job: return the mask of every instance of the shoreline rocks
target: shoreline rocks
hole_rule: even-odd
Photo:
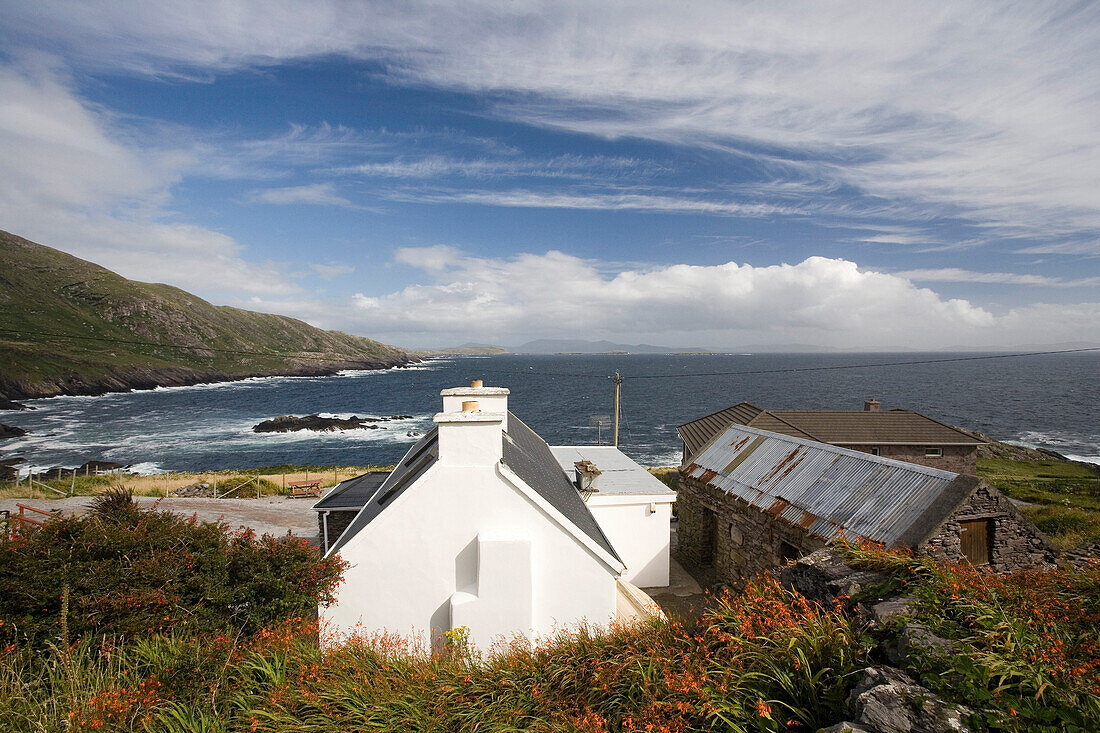
[[[353,416],[349,418],[324,417],[317,415],[297,416],[285,415],[266,420],[254,426],[252,430],[257,433],[289,432],[305,430],[320,432],[327,432],[360,429],[383,429],[378,423],[392,420],[411,419],[410,415],[398,415],[387,417],[363,417]]]
[[[26,431],[18,427],[6,425],[0,422],[0,440],[23,436],[26,435]]]

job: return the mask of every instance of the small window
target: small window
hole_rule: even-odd
[[[937,458],[942,457],[943,453],[942,447],[925,447],[924,452],[925,457],[932,458]]]
[[[874,446],[870,448],[870,454],[875,456],[879,456],[880,454],[880,449],[878,446]]]

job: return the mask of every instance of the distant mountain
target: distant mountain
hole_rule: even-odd
[[[620,353],[643,354],[692,353],[708,353],[705,349],[690,347],[682,348],[658,346],[646,344],[626,344],[614,343],[606,340],[594,341],[563,339],[540,339],[527,342],[513,349],[514,353],[537,354],[580,353]]]
[[[507,354],[511,352],[500,346],[484,345],[466,344],[461,346],[437,349],[427,349],[417,350],[416,353],[421,356],[481,356]]]
[[[414,354],[372,340],[335,331],[326,331],[289,317],[215,305],[176,287],[132,281],[100,266],[0,230],[0,395],[15,399],[68,394],[89,394],[232,380],[255,376],[332,374],[340,370],[386,368],[420,360]]]

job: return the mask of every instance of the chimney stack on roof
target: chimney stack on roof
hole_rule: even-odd
[[[582,492],[596,492],[597,490],[593,488],[593,484],[596,478],[602,473],[591,460],[586,459],[574,462],[576,475],[575,484],[578,490]]]
[[[876,398],[871,398],[864,401],[863,410],[867,412],[880,412],[880,403]]]
[[[461,466],[491,466],[501,459],[503,447],[502,431],[506,430],[508,389],[484,387],[480,380],[473,380],[470,387],[462,387],[442,390],[443,410],[433,418],[439,429],[438,438],[439,461]]]

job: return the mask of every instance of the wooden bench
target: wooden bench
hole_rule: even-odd
[[[321,494],[321,479],[311,480],[290,482],[286,485],[290,490],[288,494],[289,498],[296,498],[319,497]]]

